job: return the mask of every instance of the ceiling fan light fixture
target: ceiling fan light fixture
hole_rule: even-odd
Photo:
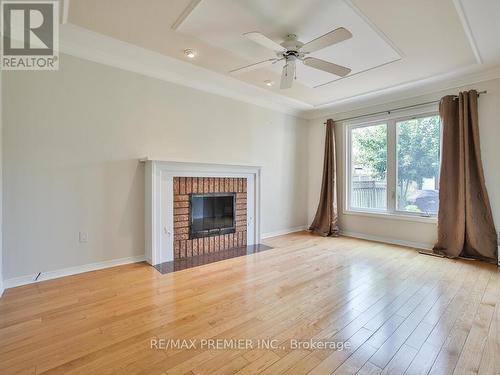
[[[351,38],[353,34],[342,26],[305,44],[298,40],[297,35],[293,34],[288,34],[283,43],[279,44],[263,34],[257,31],[250,32],[243,34],[245,38],[275,52],[276,58],[262,61],[231,70],[230,73],[235,74],[266,67],[276,63],[283,60],[285,64],[283,67],[280,84],[280,89],[287,89],[291,88],[296,77],[296,64],[301,63],[311,68],[341,77],[345,77],[351,72],[350,68],[335,64],[331,62],[312,57],[307,56],[310,52],[315,52],[334,45]],[[268,86],[273,86],[267,81],[263,82]]]
[[[197,52],[195,50],[191,49],[185,49],[184,52],[185,56],[191,59],[195,58],[197,54]]]

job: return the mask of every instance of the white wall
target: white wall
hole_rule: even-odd
[[[139,255],[144,253],[144,167],[137,159],[146,156],[168,160],[263,165],[262,218],[262,234],[301,227],[311,222],[317,206],[322,171],[325,119],[348,117],[436,99],[460,90],[455,89],[346,113],[337,113],[307,122],[281,113],[68,56],[61,55],[61,70],[57,72],[2,72],[3,130],[2,150],[3,158],[3,279],[103,261]],[[481,141],[486,180],[496,223],[500,227],[500,160],[497,143],[500,137],[500,79],[460,89],[489,90],[479,101]],[[348,215],[342,213],[342,189],[339,195],[341,228],[347,232],[431,247],[436,238],[436,224]],[[342,124],[336,127],[340,167],[343,163]],[[89,242],[83,245],[78,242],[78,231],[89,232]],[[339,170],[339,186],[343,187],[343,175]]]
[[[144,166],[137,159],[146,156],[167,160],[262,165],[262,234],[306,225],[307,206],[305,177],[307,173],[307,122],[281,113],[68,56],[62,54],[59,72],[4,72],[4,201],[4,279],[95,262],[144,254]],[[85,245],[78,242],[78,231],[87,231],[90,239]]]
[[[500,130],[500,80],[494,80],[456,89],[439,92],[406,100],[373,107],[364,108],[346,113],[336,113],[309,122],[309,163],[308,216],[311,222],[316,209],[321,180],[323,156],[324,132],[324,121],[328,118],[339,119],[382,111],[403,106],[431,101],[448,94],[455,94],[459,91],[473,88],[479,91],[488,90],[487,95],[481,96],[479,100],[479,119],[482,153],[486,182],[497,230],[500,230],[500,154],[499,150]],[[342,171],[344,162],[343,125],[338,123],[336,127],[339,175],[339,197],[340,227],[344,231],[374,238],[387,239],[397,243],[408,243],[425,247],[432,247],[437,237],[437,224],[349,215],[343,212],[343,192],[344,178]]]

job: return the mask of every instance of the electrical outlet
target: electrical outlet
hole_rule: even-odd
[[[88,241],[88,233],[86,232],[79,232],[79,242],[82,243],[87,243]]]

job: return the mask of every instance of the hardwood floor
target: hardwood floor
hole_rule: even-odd
[[[500,374],[500,271],[494,266],[472,261],[457,261],[420,255],[415,250],[348,238],[321,238],[304,232],[266,240],[273,250],[164,275],[144,263],[122,266],[34,284],[7,290],[0,300],[0,373],[103,374],[315,374]],[[194,344],[193,348],[166,348],[167,342],[160,339],[186,339],[186,345]],[[306,345],[321,343],[345,346],[344,350],[326,349]],[[215,348],[206,346],[210,339],[227,339]],[[256,347],[267,343],[271,348]]]

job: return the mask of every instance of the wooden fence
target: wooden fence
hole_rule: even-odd
[[[361,208],[384,209],[387,207],[387,191],[386,184],[374,181],[353,181],[352,191],[351,196],[351,207],[357,208]]]

